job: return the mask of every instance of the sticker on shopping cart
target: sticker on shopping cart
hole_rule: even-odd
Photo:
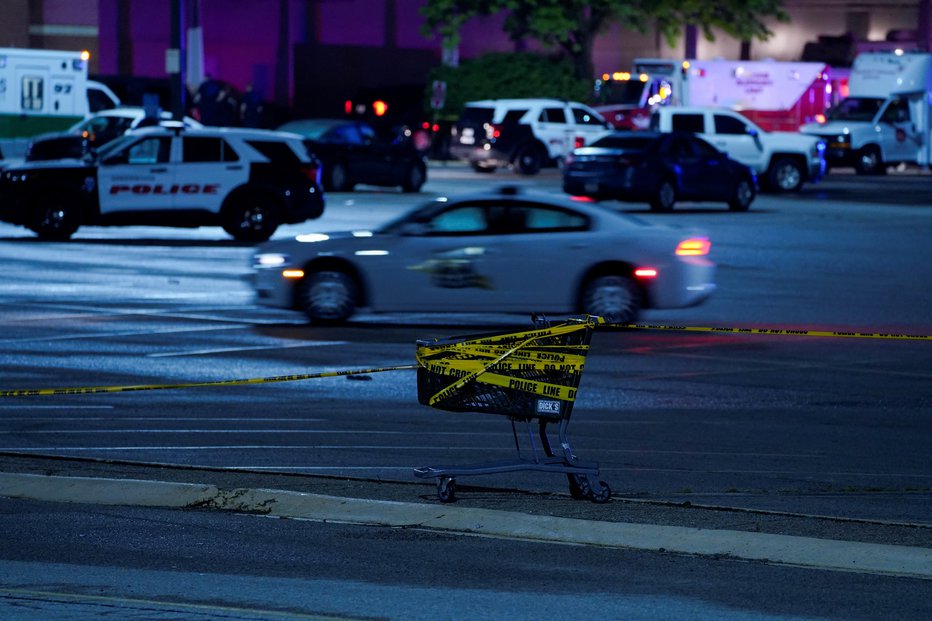
[[[537,412],[538,414],[559,416],[561,412],[561,401],[549,400],[537,399]]]

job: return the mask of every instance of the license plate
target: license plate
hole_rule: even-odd
[[[597,192],[598,190],[598,183],[594,182],[588,182],[584,184],[584,190],[587,192]]]
[[[460,144],[468,144],[470,145],[475,144],[475,140],[474,131],[472,128],[464,128],[461,135],[460,140]]]

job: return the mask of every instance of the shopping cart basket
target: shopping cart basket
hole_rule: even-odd
[[[535,328],[530,331],[482,334],[444,339],[417,341],[417,378],[419,403],[439,409],[458,412],[479,412],[506,415],[510,420],[518,456],[515,460],[459,466],[427,466],[414,469],[415,476],[421,478],[437,478],[438,498],[445,503],[455,501],[455,477],[488,474],[531,470],[567,474],[571,496],[600,503],[608,501],[611,495],[610,487],[600,479],[598,462],[581,461],[573,454],[567,436],[567,429],[593,331],[596,326],[604,323],[603,318],[590,316],[569,319],[555,326],[534,315]],[[516,427],[518,420],[525,423],[531,450],[531,457],[523,457]],[[556,423],[561,455],[554,454],[546,428],[549,423]],[[539,422],[538,433],[542,454],[538,449],[531,426],[533,419]]]

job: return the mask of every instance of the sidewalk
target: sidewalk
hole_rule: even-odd
[[[794,515],[646,501],[633,498],[615,498],[605,504],[574,500],[568,494],[530,493],[510,489],[473,487],[458,481],[458,502],[448,504],[439,503],[433,481],[406,483],[343,478],[33,456],[4,453],[0,455],[0,496],[50,501],[250,512],[289,518],[445,530],[519,539],[730,557],[815,568],[932,579],[932,525],[897,525],[826,517]]]

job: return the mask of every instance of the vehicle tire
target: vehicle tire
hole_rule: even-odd
[[[756,192],[753,184],[748,178],[741,178],[736,184],[732,198],[728,202],[729,209],[732,211],[747,211],[754,199]]]
[[[771,163],[767,173],[767,186],[775,192],[781,193],[794,192],[801,190],[804,180],[804,172],[803,167],[798,160],[790,158],[781,158]]]
[[[650,203],[652,211],[661,212],[668,212],[673,209],[676,199],[676,189],[672,179],[666,178],[660,182]]]
[[[336,270],[321,270],[307,275],[299,288],[299,306],[313,323],[322,324],[337,324],[346,320],[355,312],[358,289],[356,284],[350,276],[344,272]]]
[[[352,191],[355,184],[351,182],[346,165],[341,162],[335,162],[331,167],[326,177],[327,181],[327,190],[337,192],[345,192]]]
[[[471,165],[472,169],[476,172],[479,173],[489,174],[494,173],[497,167],[493,166],[483,166],[476,162],[472,162]]]
[[[886,173],[886,167],[883,161],[879,148],[874,145],[869,145],[862,148],[856,155],[854,168],[858,175],[881,175]]]
[[[40,239],[55,241],[67,241],[81,225],[81,209],[64,194],[60,196],[57,192],[44,195],[34,203],[34,220],[29,228],[35,232]]]
[[[401,185],[403,191],[407,193],[414,193],[419,191],[426,181],[426,170],[422,164],[416,163],[412,163],[407,170],[404,181]]]
[[[225,208],[223,218],[223,229],[237,241],[250,242],[260,242],[269,239],[277,229],[280,223],[279,206],[275,200],[267,195],[259,192],[248,192],[235,197],[229,206]]]
[[[629,278],[619,275],[602,275],[589,280],[584,286],[581,300],[582,312],[601,317],[608,323],[624,324],[631,323],[636,320],[639,314],[642,302],[640,292],[636,284]]]
[[[539,172],[543,163],[543,154],[540,147],[535,144],[526,144],[518,148],[513,161],[515,170],[518,174],[525,175],[534,175]]]

